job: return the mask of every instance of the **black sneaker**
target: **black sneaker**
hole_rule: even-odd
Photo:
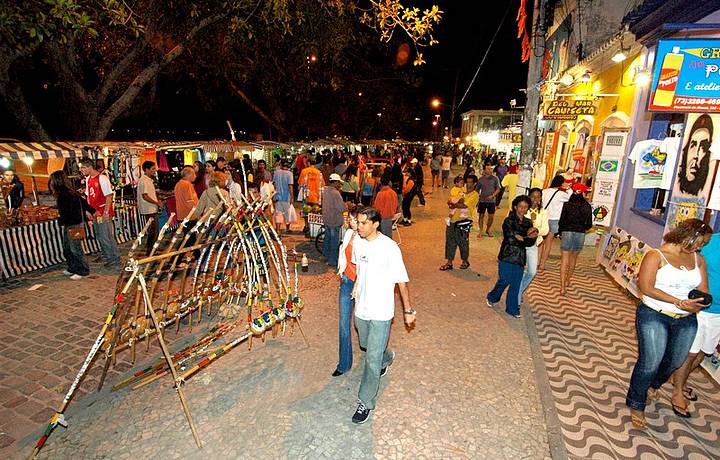
[[[385,376],[388,372],[390,367],[394,361],[395,357],[395,353],[393,350],[391,353],[392,355],[389,362],[388,362],[386,366],[381,369],[380,376],[381,377]]]
[[[365,423],[368,419],[370,415],[371,410],[366,407],[361,401],[356,410],[356,411],[352,417],[352,422],[357,424],[361,424]]]

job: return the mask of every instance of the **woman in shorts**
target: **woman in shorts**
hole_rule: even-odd
[[[578,255],[584,246],[585,234],[592,226],[592,208],[583,195],[590,189],[583,184],[578,183],[572,186],[572,194],[569,199],[563,206],[558,226],[561,237],[561,248],[562,254],[560,272],[561,296],[565,294],[576,265]]]

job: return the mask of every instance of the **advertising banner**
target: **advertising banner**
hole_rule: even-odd
[[[543,115],[543,119],[548,120],[570,121],[575,120],[580,116],[585,115],[595,115],[596,109],[592,100],[551,100],[544,106]]]
[[[648,105],[650,111],[683,112],[720,112],[720,39],[682,39],[678,40],[660,40],[658,44],[653,73],[653,78]]]

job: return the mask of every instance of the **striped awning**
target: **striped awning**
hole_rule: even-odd
[[[28,157],[35,159],[63,158],[82,156],[82,150],[66,142],[32,142],[30,143],[0,143],[0,156],[18,160]]]

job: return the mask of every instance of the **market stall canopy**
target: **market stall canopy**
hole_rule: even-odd
[[[20,160],[29,157],[35,159],[62,158],[79,157],[83,156],[82,149],[65,142],[33,142],[29,143],[0,143],[0,156],[16,160]]]

